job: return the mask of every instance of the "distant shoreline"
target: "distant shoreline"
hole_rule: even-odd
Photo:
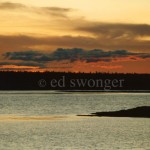
[[[86,90],[0,90],[0,92],[6,93],[9,94],[9,93],[6,92],[10,92],[10,95],[12,91],[12,93],[15,92],[27,92],[29,94],[34,94],[29,92],[42,92],[39,94],[46,94],[44,93],[49,94],[59,94],[57,93],[61,94],[65,93],[63,94],[70,93],[68,94],[75,93],[150,93],[150,90],[143,90],[137,91],[139,90],[135,91],[137,90],[129,91],[131,90],[127,91],[129,90],[124,91],[120,91],[114,90],[115,91],[108,90],[110,91],[106,91],[100,90],[102,91],[96,90],[88,90],[90,91]],[[1,94],[3,93],[0,93],[0,95]]]

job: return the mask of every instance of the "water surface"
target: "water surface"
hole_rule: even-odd
[[[108,111],[132,108],[139,106],[150,106],[150,93],[138,93],[140,94],[132,93],[84,93],[68,93],[64,94],[60,93],[44,92],[46,91],[40,92],[35,91],[29,92],[28,91],[22,92],[13,91],[9,92],[0,92],[0,149],[5,150],[75,150],[102,150],[100,149],[109,150],[114,150],[118,149],[123,150],[150,150],[150,120],[147,118],[124,118],[102,117],[78,117],[77,114],[89,114],[98,111]]]

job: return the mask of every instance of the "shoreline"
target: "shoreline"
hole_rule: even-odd
[[[142,107],[138,107],[129,109],[116,111],[102,112],[91,113],[90,115],[76,115],[78,116],[82,116],[97,117],[126,117],[141,118],[150,118],[150,106],[140,106]]]

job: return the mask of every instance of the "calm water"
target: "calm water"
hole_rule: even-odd
[[[141,93],[137,94],[133,93],[119,94],[101,93],[103,94],[93,93],[67,93],[69,94],[38,92],[34,92],[0,92],[0,150],[112,150],[131,150],[129,149],[138,150],[150,150],[150,119],[134,118],[93,117],[78,117],[77,114],[89,114],[98,111],[105,111],[125,109],[140,106],[150,106],[150,94]]]

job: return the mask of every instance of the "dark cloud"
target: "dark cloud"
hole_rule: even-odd
[[[150,42],[149,41],[144,39],[144,37],[150,37],[150,25],[148,24],[133,24],[109,23],[92,22],[88,21],[84,21],[76,26],[75,29],[77,31],[93,34],[94,35],[97,42],[97,44],[99,40],[99,44],[101,48],[106,49],[128,49],[132,51],[136,50],[141,51],[145,51],[149,52],[150,44]]]
[[[4,3],[0,3],[0,7],[1,11],[3,9],[15,9],[26,8],[26,6],[20,3],[16,3],[6,2],[2,2]]]
[[[12,60],[13,60],[32,61],[37,62],[45,63],[53,61],[60,61],[67,60],[71,62],[78,61],[92,62],[96,62],[100,61],[109,62],[116,59],[129,57],[132,56],[139,58],[145,59],[146,58],[150,58],[150,54],[144,53],[133,53],[126,50],[120,50],[106,51],[97,49],[91,50],[85,50],[80,48],[66,49],[60,48],[50,53],[44,53],[36,51],[32,51],[14,52],[8,52],[4,54],[5,59]]]
[[[8,36],[0,35],[0,50],[4,49],[8,51],[20,50],[20,49],[24,50],[27,49],[31,49],[32,46],[41,46],[45,45],[47,47],[49,46],[50,48],[54,46],[55,47],[74,47],[79,46],[77,47],[87,48],[100,47],[99,43],[94,38],[78,36],[77,37],[67,36],[59,36],[43,37],[41,38],[29,36],[20,35]]]
[[[147,54],[141,53],[143,54],[136,55],[139,56],[140,58],[147,59],[145,58],[150,58],[150,54],[149,53]]]
[[[22,52],[8,52],[4,54],[5,58],[9,58],[11,60],[27,60],[25,61],[31,60],[35,61],[40,59],[40,58],[44,56],[45,55],[36,51],[24,51]]]
[[[117,24],[105,23],[96,23],[92,22],[84,26],[80,26],[76,28],[78,30],[92,33],[98,36],[103,36],[103,38],[114,39],[118,38],[126,39],[130,39],[134,38],[138,36],[150,36],[150,25],[146,24],[123,24],[115,23]]]
[[[53,61],[58,59],[60,58],[54,57],[53,56],[53,52],[52,54],[48,53],[38,52],[40,51],[35,51],[27,50],[29,51],[14,52],[7,52],[3,55],[5,59],[12,60],[18,60],[27,61],[40,62],[44,64],[45,63],[49,61]]]
[[[44,50],[49,50],[59,48],[57,47],[72,48],[77,46],[85,49],[92,49],[97,48],[95,49],[100,49],[100,48],[108,50],[111,49],[127,49],[134,52],[135,51],[145,52],[149,52],[150,44],[150,42],[145,40],[138,40],[134,38],[130,39],[123,38],[110,38],[110,36],[106,35],[105,35],[101,37],[94,38],[86,36],[60,36],[40,37],[36,37],[21,35],[12,35],[8,36],[0,35],[0,51],[4,50],[11,51],[17,51],[22,50],[31,49],[36,46],[37,47],[44,46],[47,48]],[[108,36],[108,38],[105,37]]]

